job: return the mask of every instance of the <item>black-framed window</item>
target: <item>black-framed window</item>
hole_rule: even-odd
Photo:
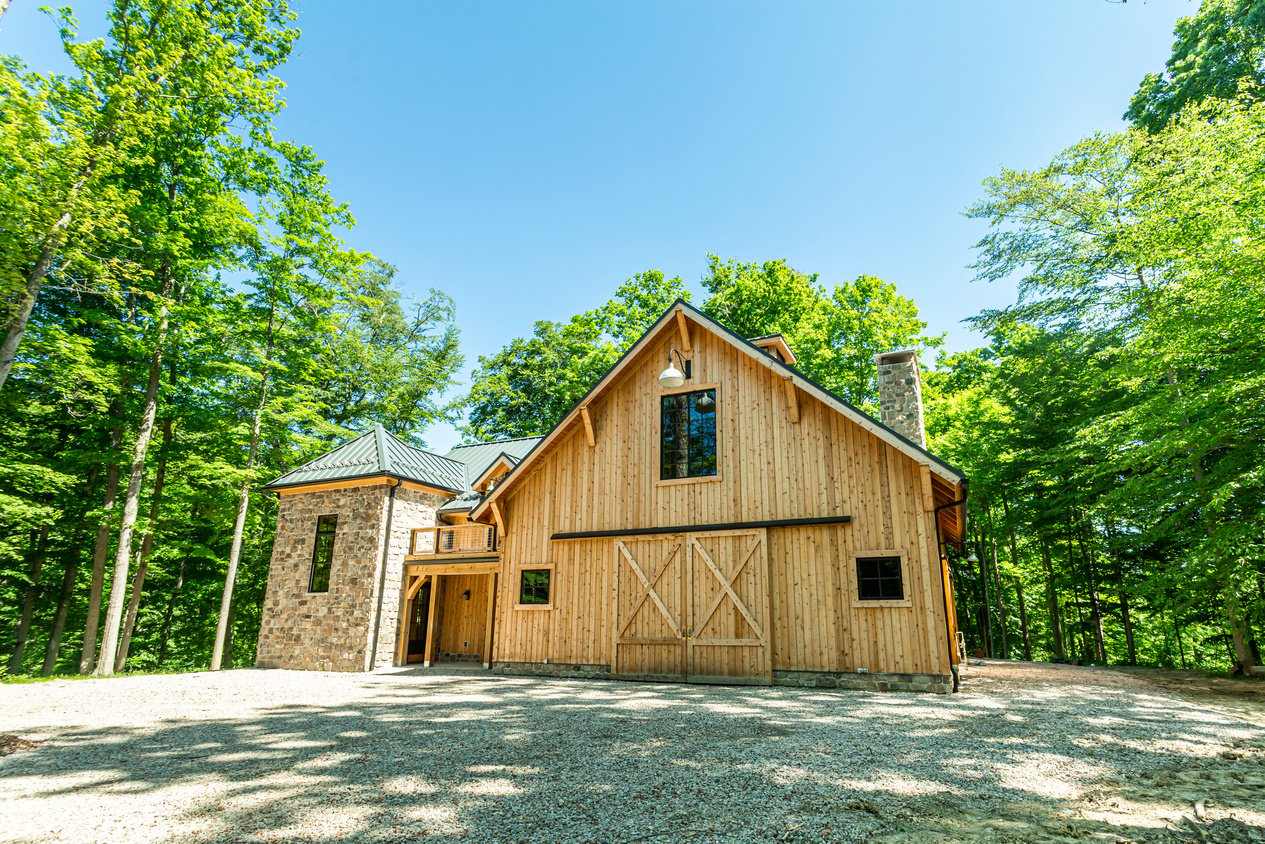
[[[874,556],[856,558],[858,593],[858,600],[904,600],[901,561],[900,556]]]
[[[309,592],[328,592],[337,523],[337,515],[323,515],[318,517],[309,587]]]
[[[548,605],[550,601],[551,577],[552,569],[523,569],[520,573],[520,586],[519,603],[523,605]]]
[[[715,388],[661,396],[661,423],[660,480],[714,476],[717,471],[716,405]]]

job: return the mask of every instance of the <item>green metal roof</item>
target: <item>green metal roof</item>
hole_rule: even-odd
[[[469,489],[475,480],[487,470],[497,458],[504,454],[515,464],[523,458],[543,437],[535,436],[457,446],[446,455],[447,459],[462,463],[466,468],[464,489]]]
[[[467,495],[473,483],[502,453],[515,464],[542,438],[532,437],[459,446],[442,456],[409,445],[378,425],[371,430],[280,476],[264,487],[268,489],[387,475],[458,493],[458,509],[469,509],[470,502],[479,498],[477,494]]]
[[[462,463],[409,445],[376,425],[372,430],[282,475],[266,485],[265,489],[385,475],[412,481],[456,493],[469,489],[466,479],[467,469]]]

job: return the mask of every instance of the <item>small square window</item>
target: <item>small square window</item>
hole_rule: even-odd
[[[904,599],[901,560],[899,556],[856,557],[858,598],[862,601],[899,601]]]
[[[552,569],[525,569],[520,571],[520,584],[519,605],[542,606],[550,604],[551,577]]]
[[[318,517],[309,585],[309,592],[328,592],[329,586],[337,522],[337,515],[323,515]]]

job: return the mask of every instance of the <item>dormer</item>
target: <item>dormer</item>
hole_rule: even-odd
[[[796,358],[790,349],[782,334],[778,333],[749,339],[751,343],[785,364],[796,364]]]
[[[491,491],[513,468],[519,462],[516,458],[502,451],[492,462],[472,483],[472,488],[476,491],[485,493]]]

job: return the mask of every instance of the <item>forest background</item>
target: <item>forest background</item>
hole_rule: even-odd
[[[685,281],[648,269],[619,285],[606,305],[546,323],[476,363],[468,396],[443,400],[462,364],[454,300],[442,290],[409,300],[386,259],[356,249],[354,220],[329,183],[317,151],[277,135],[284,65],[300,37],[293,10],[281,0],[232,0],[218,4],[116,0],[105,39],[81,38],[71,11],[57,12],[71,73],[31,73],[14,56],[0,59],[0,287],[5,321],[0,363],[0,643],[10,675],[217,667],[252,663],[277,507],[261,484],[375,423],[421,446],[428,426],[456,421],[469,441],[544,433],[673,299],[693,297]],[[872,354],[908,346],[922,349],[930,448],[971,477],[969,544],[951,553],[959,615],[971,648],[995,656],[1171,666],[1233,667],[1252,674],[1265,624],[1265,473],[1259,447],[1265,428],[1265,286],[1261,282],[1265,165],[1265,2],[1210,0],[1178,24],[1170,62],[1144,79],[1126,111],[1130,129],[1087,137],[1035,170],[1004,170],[987,179],[969,215],[988,225],[973,267],[980,282],[1017,281],[1018,301],[972,318],[987,345],[946,355],[909,297],[876,276],[829,283],[783,259],[754,262],[709,256],[700,308],[747,336],[783,332],[807,374],[862,408],[875,408]]]

